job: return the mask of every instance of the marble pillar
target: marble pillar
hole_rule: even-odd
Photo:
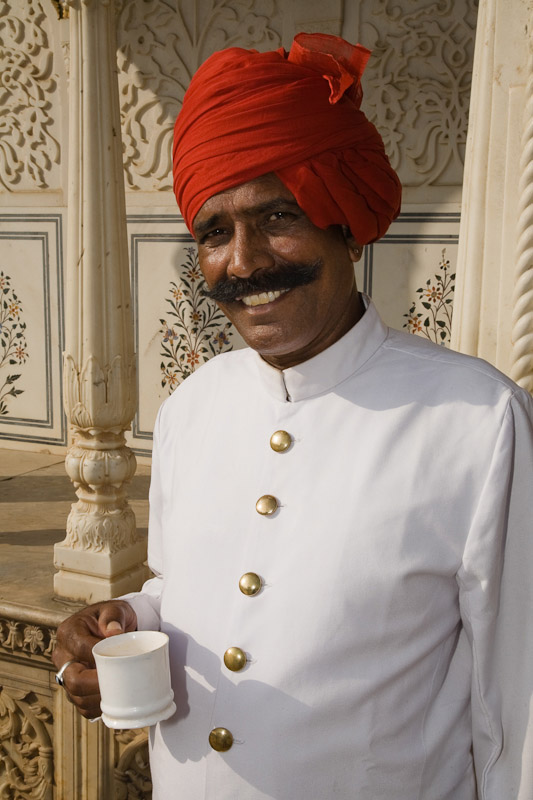
[[[512,358],[511,377],[530,392],[533,392],[533,3],[529,0],[529,16],[526,23],[528,39],[527,81],[524,102],[524,113],[522,127],[521,152],[519,167],[520,172],[518,210],[518,223],[515,262],[515,286],[513,295],[512,336]]]
[[[69,515],[65,540],[55,546],[54,561],[57,570],[53,586],[58,595],[90,603],[139,588],[145,576],[145,545],[137,535],[134,514],[127,501],[125,486],[135,473],[136,459],[125,443],[124,433],[129,427],[136,408],[135,361],[129,277],[121,135],[117,85],[115,11],[113,0],[70,0],[69,164],[66,317],[66,347],[64,355],[64,389],[65,407],[71,429],[71,441],[65,466],[79,496]]]
[[[532,33],[532,0],[480,0],[475,52],[463,194],[456,288],[451,342],[452,348],[486,359],[529,389],[533,388],[533,322],[532,231],[532,103],[531,99],[532,61],[530,52]]]

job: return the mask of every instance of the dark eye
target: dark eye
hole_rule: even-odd
[[[269,214],[267,220],[267,224],[287,224],[293,221],[295,215],[288,211],[276,211]]]
[[[220,228],[215,228],[202,235],[200,240],[200,244],[213,245],[217,244],[220,241],[227,236],[228,232],[226,229]]]

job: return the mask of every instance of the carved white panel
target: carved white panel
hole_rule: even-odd
[[[173,126],[182,102],[183,96],[192,76],[200,64],[213,52],[226,47],[237,46],[266,50],[278,48],[281,43],[281,21],[274,0],[197,0],[193,3],[188,0],[144,0],[144,2],[124,2],[118,21],[118,61],[124,159],[127,188],[148,191],[171,189],[171,151]]]
[[[43,6],[44,0],[29,0],[20,3],[15,0],[0,0],[0,47],[1,57],[0,80],[0,191],[28,191],[40,189],[56,189],[60,187],[60,121],[58,117],[59,93],[49,20]]]
[[[461,185],[464,162],[477,11],[477,0],[381,0],[360,3],[360,41],[373,51],[364,79],[365,98],[363,107],[383,136],[388,154],[404,185],[408,187]]]
[[[149,191],[170,189],[172,128],[188,84],[199,65],[215,50],[235,45],[265,50],[290,45],[293,33],[302,30],[342,33],[351,41],[357,39],[374,51],[365,76],[365,110],[381,132],[393,164],[406,187],[460,187],[462,180],[478,0],[365,0],[357,5],[358,20],[352,5],[343,9],[339,2],[324,4],[295,2],[284,8],[273,0],[203,0],[146,0],[123,4],[118,23],[119,68],[125,166],[128,189]]]

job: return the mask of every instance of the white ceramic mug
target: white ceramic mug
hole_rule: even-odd
[[[131,729],[152,725],[173,715],[176,709],[170,682],[168,635],[158,631],[136,631],[117,635],[101,640],[93,648],[100,688],[102,719],[106,726],[115,729]]]

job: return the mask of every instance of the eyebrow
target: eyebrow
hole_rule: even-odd
[[[193,224],[193,233],[196,239],[198,238],[212,228],[217,226],[221,218],[221,214],[213,214],[204,221],[196,222],[196,220]]]
[[[240,213],[246,217],[250,217],[280,210],[287,207],[301,210],[296,201],[280,196],[256,205],[246,209]],[[196,239],[211,229],[218,226],[224,218],[224,214],[214,213],[205,220],[193,223],[193,231]]]

